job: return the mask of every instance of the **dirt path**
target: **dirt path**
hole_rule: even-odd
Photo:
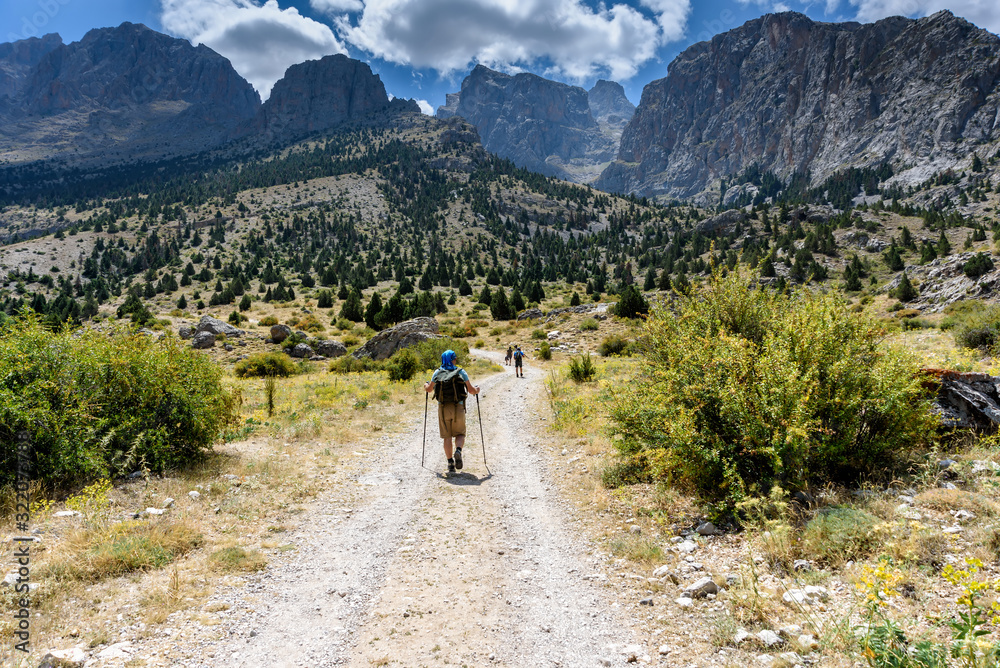
[[[540,371],[528,366],[521,380],[510,369],[482,381],[481,407],[490,475],[485,470],[474,399],[470,398],[469,429],[465,471],[457,475],[442,475],[445,466],[432,405],[427,428],[427,470],[419,467],[422,416],[400,437],[386,440],[367,454],[351,490],[324,495],[296,537],[294,555],[254,577],[231,604],[231,613],[217,640],[201,648],[217,667],[372,665],[433,666],[441,665],[572,666],[624,665],[623,647],[633,642],[628,627],[594,577],[597,567],[588,542],[570,531],[566,509],[557,492],[546,483],[546,466],[537,448],[544,436],[543,420],[549,412]]]

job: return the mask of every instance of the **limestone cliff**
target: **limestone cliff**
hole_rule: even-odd
[[[438,109],[437,118],[461,116],[475,125],[487,150],[512,161],[518,165],[541,173],[579,182],[591,181],[599,172],[599,167],[611,160],[615,153],[616,143],[613,137],[605,134],[591,112],[587,91],[582,88],[548,80],[533,74],[523,73],[512,76],[478,65],[463,82],[460,94],[448,96],[448,104]]]
[[[796,172],[809,172],[814,183],[844,168],[892,162],[898,172],[909,169],[914,178],[925,178],[928,170],[966,164],[977,147],[996,144],[1000,136],[1000,38],[944,11],[922,19],[889,18],[872,24],[816,22],[794,12],[767,15],[687,49],[669,65],[667,77],[647,84],[634,117],[625,129],[617,159],[604,172],[596,185],[610,191],[686,198],[699,196],[717,201],[720,179],[735,175],[753,163],[787,177]]]

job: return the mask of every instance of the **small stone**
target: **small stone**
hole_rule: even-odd
[[[633,524],[629,528],[630,533],[637,535],[642,533],[642,531],[641,526]]]
[[[755,636],[744,629],[739,629],[734,635],[733,640],[733,644],[738,645],[743,643],[749,639],[755,637]]]
[[[651,597],[647,597],[640,600],[640,605],[649,606],[653,606],[653,598]]]
[[[658,649],[658,653],[662,656],[668,655],[669,654],[671,650],[669,646],[670,645],[663,644],[665,645],[661,645]]]
[[[612,665],[612,661],[609,659],[605,657],[599,657],[598,661],[602,667],[603,666],[608,667]]]
[[[740,581],[740,577],[737,575],[732,573],[728,573],[725,577],[727,587],[731,587],[735,585]]]
[[[133,651],[131,642],[126,641],[114,644],[108,647],[97,654],[98,658],[106,660],[125,660],[130,659]]]
[[[776,632],[769,630],[762,630],[756,634],[757,639],[766,647],[771,647],[778,646],[784,643],[784,641]]]
[[[940,488],[950,490],[956,490],[959,488],[954,483],[948,482],[943,482],[940,484]]]
[[[904,504],[909,505],[913,505],[915,501],[914,496],[902,494],[897,496],[897,500]]]
[[[721,532],[717,529],[713,523],[709,522],[704,522],[698,526],[696,530],[699,535],[706,536],[712,536],[717,535]]]
[[[717,594],[719,589],[716,583],[710,577],[704,577],[687,586],[684,591],[685,596],[693,599],[698,598],[703,598],[710,594]]]
[[[680,543],[684,540],[682,537],[678,536],[674,536],[669,539],[669,541],[674,544]]]
[[[792,624],[780,627],[778,630],[779,635],[784,638],[789,640],[802,635],[803,631],[802,627]]]
[[[994,472],[1000,472],[1000,464],[989,460],[974,460],[972,463],[971,473]]]
[[[943,470],[949,468],[957,462],[954,459],[946,458],[938,461],[938,468]]]
[[[953,526],[944,528],[943,527],[942,532],[946,534],[957,534],[963,532],[963,527],[956,525]]]
[[[652,574],[654,578],[661,578],[667,576],[670,571],[669,565],[663,565],[654,570],[653,574]]]
[[[969,511],[963,509],[956,512],[954,516],[957,521],[965,521],[977,518],[975,514]]]
[[[807,560],[803,559],[798,559],[793,562],[793,571],[798,572],[807,572],[812,571],[812,567],[811,563]]]
[[[694,603],[692,598],[684,596],[682,596],[675,601],[678,606],[683,609],[689,609],[693,607]]]
[[[4,578],[2,582],[2,586],[14,586],[17,582],[19,576],[16,571],[7,574]]]
[[[803,634],[798,637],[796,642],[800,650],[808,652],[819,650],[819,643],[813,635],[809,634]]]
[[[802,657],[795,652],[783,652],[778,655],[778,659],[785,663],[787,665],[795,666],[802,665],[804,661]]]
[[[201,495],[198,491],[194,490],[188,492],[188,496],[193,500],[196,501],[200,499]]]
[[[171,507],[174,503],[175,501],[176,500],[171,497],[167,497],[163,502],[162,506],[163,508],[167,508]]]
[[[694,541],[686,540],[678,544],[677,549],[682,553],[689,554],[697,550],[697,545]]]
[[[257,633],[257,631],[255,630],[251,630],[249,634],[250,637],[256,637]]]
[[[77,647],[61,650],[49,650],[42,658],[38,668],[78,668],[83,666],[87,660],[87,656],[81,648]]]
[[[71,517],[79,516],[81,514],[77,511],[73,510],[67,510],[63,511],[58,511],[54,513],[54,517],[60,518]]]
[[[405,619],[406,618],[410,617],[410,612],[408,611],[404,611],[402,615]]]
[[[149,507],[144,511],[149,515],[162,515],[166,513],[166,509],[161,509]]]

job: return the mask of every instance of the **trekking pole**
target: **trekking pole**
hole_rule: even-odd
[[[423,434],[422,454],[421,461],[421,465],[424,469],[424,462],[426,442],[426,434],[427,414],[428,408],[429,396],[425,391],[425,412]]]
[[[478,393],[476,394],[477,404],[477,412],[481,434],[481,439],[483,451],[483,461],[489,475],[491,476],[492,474],[486,462],[485,440],[483,434],[483,430],[481,416],[481,412]]]

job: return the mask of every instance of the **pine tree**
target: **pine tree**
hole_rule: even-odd
[[[643,296],[635,286],[630,284],[625,286],[619,296],[619,300],[615,306],[614,310],[614,314],[620,317],[627,318],[635,318],[642,314],[647,313],[649,308],[648,303]]]
[[[347,319],[353,322],[360,322],[365,319],[365,315],[361,300],[361,293],[356,289],[352,289],[348,297],[345,301],[341,309],[339,316]]]
[[[239,303],[238,307],[240,311],[248,311],[251,307],[252,301],[249,295],[244,294],[241,299]]]
[[[490,309],[494,320],[512,320],[516,315],[513,310],[503,287],[501,285],[493,295]]]
[[[525,302],[523,296],[518,288],[515,288],[512,295],[511,300],[511,305],[516,313],[525,310]]]
[[[367,326],[374,330],[380,330],[376,322],[376,318],[382,307],[382,303],[379,294],[376,292],[372,294],[371,299],[364,312],[364,319]]]
[[[317,297],[317,308],[333,308],[333,296],[331,290],[320,290]]]
[[[913,300],[918,296],[918,292],[912,284],[906,273],[904,272],[895,291],[895,297],[901,302],[909,302]]]
[[[951,245],[944,232],[942,229],[936,247],[937,254],[941,257],[945,257],[951,253]]]
[[[889,248],[884,257],[885,262],[888,268],[892,271],[901,271],[905,266],[898,248],[894,245]]]
[[[478,303],[489,305],[492,303],[493,296],[488,285],[485,285],[482,290],[479,296]]]

